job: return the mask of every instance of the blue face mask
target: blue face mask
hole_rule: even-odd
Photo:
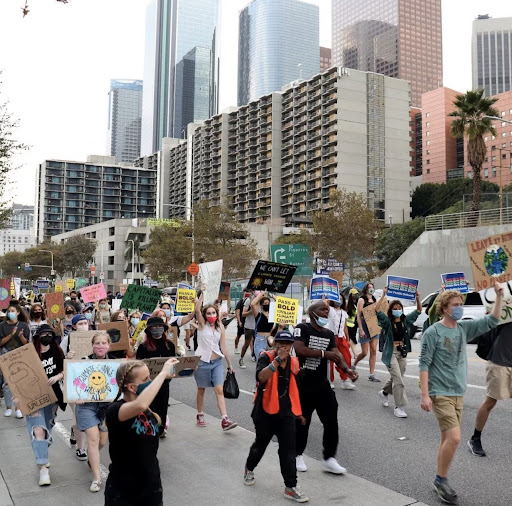
[[[398,310],[392,310],[392,314],[394,318],[395,317],[398,318],[402,316],[403,312],[404,311],[400,309]]]
[[[92,316],[92,313],[84,313],[84,315],[87,320],[91,320]]]
[[[9,312],[8,311],[7,316],[9,320],[13,320],[17,317],[17,313],[15,312]]]
[[[464,313],[464,309],[463,306],[455,306],[452,311],[452,313],[453,314],[449,315],[452,319],[456,321],[461,319],[462,318]]]
[[[139,318],[131,318],[130,321],[132,325],[133,326],[137,326],[139,324],[140,320]]]
[[[321,327],[326,327],[328,324],[328,319],[323,317],[318,316],[316,313],[313,313],[316,319],[316,323]]]
[[[170,309],[166,309],[164,311],[167,318],[168,316],[168,319],[171,315],[171,311]]]
[[[148,381],[138,385],[137,388],[137,395],[139,395],[150,385],[152,381],[150,380]]]

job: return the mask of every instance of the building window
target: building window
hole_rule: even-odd
[[[428,130],[426,133],[427,138],[428,137],[430,136],[430,132]]]
[[[426,127],[429,127],[430,126],[430,122],[427,122],[426,125]]]
[[[467,172],[467,177],[470,178],[472,178],[472,172],[470,171]]]
[[[501,137],[506,137],[506,132],[502,132],[501,135]]]
[[[488,140],[488,136],[485,136],[484,139],[485,142],[489,141]]]
[[[502,122],[501,125],[501,127],[505,127],[507,123],[506,122]]]
[[[114,256],[109,256],[108,259],[108,265],[114,265]]]
[[[505,111],[501,111],[501,116],[504,117],[506,113]]]
[[[496,161],[496,156],[494,155],[493,154],[492,159],[493,162]]]
[[[429,146],[430,144],[430,140],[428,140],[427,142],[426,140],[426,145]]]
[[[427,155],[430,155],[430,150],[427,150]]]
[[[488,178],[488,170],[486,167],[484,170],[484,177],[487,178]]]
[[[484,159],[484,163],[487,163],[488,161],[488,157],[485,157]]]
[[[109,236],[114,236],[115,234],[115,227],[110,227],[109,230]]]
[[[429,118],[429,112],[426,113],[426,118]]]
[[[430,174],[430,169],[427,169],[427,174]]]
[[[112,251],[114,250],[115,242],[111,241],[113,242],[109,242],[109,250]]]
[[[430,159],[426,159],[428,160],[426,162],[428,166],[430,163]]]
[[[497,167],[493,166],[492,169],[492,177],[496,177],[497,171]]]

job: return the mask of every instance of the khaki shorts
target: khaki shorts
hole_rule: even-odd
[[[432,396],[431,398],[434,412],[439,424],[440,429],[442,432],[451,428],[460,427],[460,423],[463,410],[463,396]]]
[[[489,361],[486,367],[486,373],[487,395],[489,397],[496,400],[502,400],[512,398],[512,367],[508,367],[495,364]]]

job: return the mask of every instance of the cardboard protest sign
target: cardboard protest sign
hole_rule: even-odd
[[[102,323],[98,325],[98,330],[105,330],[109,335],[111,339],[110,351],[114,351],[129,350],[130,348],[128,325],[128,321],[118,321],[112,322]]]
[[[506,282],[504,289],[502,311],[500,317],[499,325],[507,323],[512,322],[512,301],[511,284]],[[487,313],[491,312],[495,302],[496,298],[496,294],[493,288],[488,288],[479,292],[481,299]]]
[[[376,302],[365,307],[362,311],[364,319],[368,327],[370,333],[370,337],[373,337],[381,333],[381,328],[378,324],[377,316],[375,312]],[[387,300],[382,302],[380,311],[386,313],[388,309],[388,304]]]
[[[4,377],[4,381],[8,383],[13,397],[19,401],[19,408],[24,415],[27,415],[35,412],[39,409],[52,404],[58,401],[52,387],[48,385],[48,380],[41,361],[32,343],[29,343],[3,355],[0,355],[0,367]]]
[[[297,268],[297,266],[271,262],[263,260],[259,260],[255,268],[247,285],[247,289],[263,290],[267,290],[271,292],[281,293],[285,293],[288,286]]]
[[[419,284],[419,280],[411,278],[407,278],[398,276],[387,275],[387,286],[388,290],[387,294],[388,298],[397,298],[405,300],[415,300]]]
[[[122,299],[112,299],[111,310],[114,312],[119,310],[121,305]]]
[[[104,284],[99,282],[98,284],[87,286],[80,289],[80,292],[84,303],[96,302],[102,299],[106,299],[107,296]]]
[[[462,293],[469,293],[469,288],[466,282],[465,278],[464,273],[460,272],[458,273],[449,273],[441,274],[441,278],[446,290],[456,290]]]
[[[222,281],[220,287],[219,296],[218,298],[225,301],[229,301],[230,299],[230,282],[226,282]]]
[[[71,290],[75,288],[75,280],[72,278],[70,278],[66,280],[66,285],[68,290]]]
[[[154,288],[146,287],[133,284],[129,284],[127,290],[123,297],[120,308],[137,309],[141,311],[152,313],[159,303],[162,293],[161,291]]]
[[[10,290],[11,286],[11,280],[9,279],[0,279],[0,309],[4,309],[8,308],[11,298]]]
[[[201,280],[201,283],[206,285],[206,289],[203,300],[204,304],[213,304],[218,297],[222,278],[223,260],[218,260],[216,261],[199,264],[199,276]]]
[[[187,377],[192,375],[200,360],[200,356],[185,356],[181,357],[176,357],[180,362],[174,366],[174,373],[177,374],[177,378]],[[155,357],[157,358],[145,359],[143,361],[148,367],[150,374],[150,379],[154,379],[161,371],[165,363],[170,357]]]
[[[94,331],[71,331],[69,335],[69,350],[75,352],[74,359],[81,359],[87,357],[93,353],[92,346],[92,338],[98,332],[93,330]]]
[[[272,321],[276,322],[280,324],[289,325],[296,325],[301,322],[298,321],[299,311],[299,300],[285,297],[277,296],[275,299],[275,310],[274,317]],[[269,315],[269,322],[270,320],[270,313]],[[302,320],[302,314],[301,317]]]
[[[131,338],[132,342],[132,344],[135,344],[139,339],[140,336],[141,340],[143,339],[142,333],[144,332],[147,325],[147,321],[143,320],[138,323],[138,324]]]
[[[118,388],[116,377],[117,370],[122,361],[120,360],[111,360],[104,359],[100,360],[64,360],[64,401],[70,403],[74,403],[79,400],[86,402],[112,402],[118,394]]]
[[[195,290],[191,289],[178,288],[177,291],[176,308],[176,312],[181,313],[187,314],[195,310],[195,302],[196,294]]]
[[[340,301],[339,286],[336,280],[326,276],[318,276],[312,278],[310,288],[310,300],[317,300],[322,299],[324,295],[327,300]]]
[[[65,316],[65,312],[64,299],[63,292],[50,292],[45,295],[45,303],[47,314],[48,319],[53,320],[58,318],[62,318]]]
[[[56,282],[55,283],[55,292],[62,292],[67,290],[67,285],[66,281],[58,281]]]
[[[338,286],[341,287],[342,286],[344,273],[343,271],[333,271],[329,272],[329,277],[336,280],[338,282]]]
[[[493,286],[495,281],[502,283],[512,280],[512,232],[509,232],[468,243],[467,247],[473,275],[473,279],[476,291],[484,290]]]

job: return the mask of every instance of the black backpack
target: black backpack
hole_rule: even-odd
[[[484,360],[488,360],[489,355],[496,340],[499,335],[502,326],[498,326],[485,333],[478,337],[476,353],[480,358]]]

